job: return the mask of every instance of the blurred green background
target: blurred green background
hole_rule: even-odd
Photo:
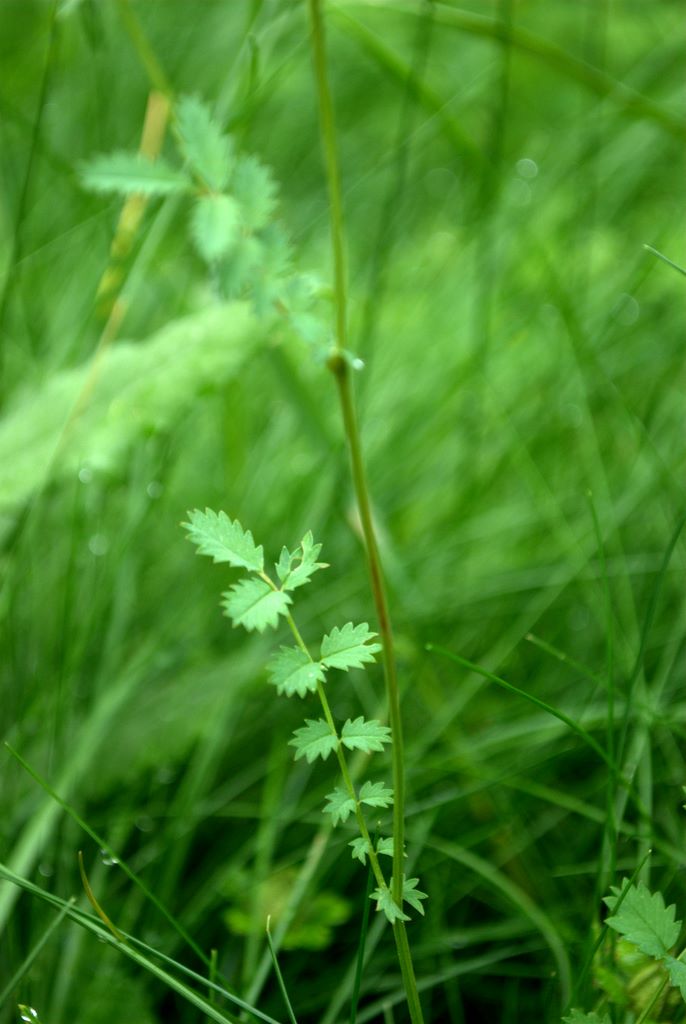
[[[683,266],[683,9],[672,0],[506,0],[460,4],[335,1],[325,6],[348,229],[352,349],[366,364],[356,379],[360,420],[396,631],[408,742],[408,865],[429,895],[426,917],[409,928],[428,1021],[558,1021],[562,989],[578,974],[610,882],[634,871],[648,847],[655,851],[642,876],[684,909],[683,840],[684,727],[683,470],[683,278],[643,247],[650,244]],[[221,508],[250,528],[271,559],[311,528],[331,567],[298,595],[298,625],[313,642],[334,625],[374,619],[333,382],[307,348],[259,318],[229,331],[188,233],[188,207],[176,199],[150,201],[120,270],[125,311],[115,338],[103,348],[96,291],[107,266],[122,201],[84,192],[76,168],[95,153],[137,149],[156,67],[176,94],[202,97],[241,147],[272,168],[297,267],[330,279],[328,216],[305,5],[301,0],[60,0],[4,0],[0,8],[0,396],[0,734],[124,857],[240,993],[280,1020],[286,1015],[265,958],[264,918],[294,912],[279,959],[301,1023],[345,1021],[366,876],[346,847],[354,832],[319,833],[332,766],[293,764],[287,741],[311,706],[275,697],[263,666],[282,636],[245,637],[220,615],[219,595],[235,574],[196,558],[179,525],[189,508]],[[158,911],[3,748],[0,752],[0,858],[12,870],[86,907],[75,854],[81,849],[97,896],[118,926],[199,970],[203,967]],[[62,923],[0,1007],[0,1022],[17,1020],[17,1001],[36,1007],[43,1024],[196,1021],[199,1013],[70,922]],[[605,846],[608,770],[600,759],[557,719],[425,649],[432,641],[470,659],[573,717],[607,744],[608,694],[615,687],[616,741],[645,812],[619,795],[616,864]],[[0,880],[0,993],[44,934],[55,912]],[[359,1020],[405,1019],[390,929],[374,918]],[[381,669],[342,677],[332,698],[337,716],[384,714]]]

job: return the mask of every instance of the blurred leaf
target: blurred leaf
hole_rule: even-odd
[[[206,105],[196,97],[184,97],[178,102],[177,113],[177,122],[181,148],[193,170],[215,191],[222,191],[228,183],[233,155],[233,147],[230,138],[223,133],[212,117]]]
[[[123,195],[140,194],[156,196],[163,196],[192,190],[193,184],[183,172],[177,170],[159,158],[153,162],[140,154],[120,152],[96,156],[79,165],[79,176],[84,187],[92,191],[106,193],[112,192]]]
[[[192,407],[202,389],[219,387],[239,370],[267,332],[269,321],[258,321],[245,303],[219,305],[170,323],[145,342],[116,342],[104,355],[77,368],[54,373],[44,384],[33,384],[0,421],[0,511],[7,513],[48,480],[76,474],[85,465],[91,470],[113,471],[124,465],[129,449],[140,436],[174,427],[184,409]]]
[[[242,155],[237,162],[231,182],[230,190],[240,204],[246,226],[253,231],[258,231],[266,226],[274,214],[278,189],[270,171],[253,155]]]
[[[212,263],[216,260],[229,254],[235,247],[240,235],[241,219],[242,212],[238,203],[232,197],[224,195],[209,195],[199,197],[193,208],[191,218],[191,232],[198,252],[207,263]]]

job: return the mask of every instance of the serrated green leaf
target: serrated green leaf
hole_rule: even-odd
[[[225,195],[206,195],[200,197],[194,205],[191,216],[191,233],[199,254],[208,264],[212,264],[217,260],[228,255],[235,247],[240,237],[241,225],[241,213],[239,205],[232,197]]]
[[[183,172],[174,168],[161,158],[152,161],[140,154],[124,152],[97,155],[79,166],[79,176],[84,187],[90,190],[101,193],[115,193],[126,196],[134,194],[161,196],[192,190],[193,184]]]
[[[250,531],[244,531],[238,520],[232,522],[223,511],[216,513],[207,507],[204,513],[196,509],[188,513],[189,522],[180,524],[189,531],[189,540],[198,546],[198,554],[211,556],[216,564],[226,562],[237,568],[245,568],[254,572],[262,572],[264,563],[263,548],[255,545]]]
[[[686,1002],[686,963],[678,959],[671,957],[666,957],[664,962],[669,975],[671,985],[679,990]]]
[[[265,227],[272,217],[275,210],[278,188],[269,170],[255,156],[243,155],[238,158],[231,180],[230,190],[240,204],[246,226],[252,231],[257,231]]]
[[[362,837],[358,837],[347,844],[352,848],[352,855],[353,859],[358,859],[364,866],[366,863],[366,858],[370,851],[370,843]]]
[[[408,903],[423,916],[425,911],[420,901],[428,899],[428,894],[421,891],[416,888],[419,881],[418,877],[409,879],[404,878],[403,883],[403,900]]]
[[[377,853],[386,855],[392,857],[394,856],[394,842],[392,837],[384,837],[379,840],[377,846]]]
[[[605,1014],[601,1017],[595,1012],[585,1013],[577,1009],[573,1009],[569,1015],[563,1018],[564,1024],[610,1024],[610,1018]]]
[[[332,793],[326,795],[326,799],[328,803],[324,808],[325,812],[331,814],[334,826],[341,822],[345,822],[349,816],[355,809],[355,800],[349,796],[346,790],[341,787],[336,787]]]
[[[305,756],[309,764],[319,757],[326,760],[330,753],[336,749],[338,742],[338,738],[332,731],[326,721],[319,719],[317,720],[306,720],[306,725],[294,731],[294,738],[288,742],[296,748],[295,760]]]
[[[195,97],[182,97],[177,107],[177,124],[182,152],[195,172],[212,190],[221,191],[228,185],[233,158],[233,148],[231,140],[221,130],[212,117],[207,107]]]
[[[409,915],[404,914],[394,901],[388,888],[376,889],[370,894],[370,899],[376,900],[377,904],[376,911],[382,911],[391,924],[397,920],[410,921]]]
[[[606,919],[606,924],[624,936],[645,954],[657,958],[663,958],[677,941],[681,927],[681,921],[675,921],[675,905],[666,907],[661,892],[651,894],[647,887],[640,881],[637,886],[629,886],[629,882],[625,878],[620,889],[613,887],[613,895],[603,898],[609,909],[613,910],[619,899],[623,895],[622,901],[617,913]]]
[[[374,783],[367,781],[361,787],[359,794],[359,801],[373,807],[385,808],[391,805],[393,800],[393,791],[385,786],[382,782]]]
[[[225,612],[231,619],[234,626],[242,625],[248,631],[256,630],[262,633],[268,626],[273,628],[277,627],[279,615],[285,614],[291,601],[288,595],[279,590],[273,590],[265,581],[255,578],[240,581],[222,595]]]
[[[360,668],[366,663],[374,662],[374,654],[382,649],[380,644],[371,642],[377,634],[370,631],[366,622],[355,626],[350,622],[341,628],[334,627],[330,634],[323,638],[321,646],[321,660],[325,665],[346,671],[351,668]]]
[[[284,590],[293,590],[307,583],[316,571],[329,567],[326,563],[317,563],[317,558],[323,545],[314,543],[312,533],[308,531],[295,551],[291,553],[284,546],[276,567],[277,574]]]
[[[383,743],[391,743],[391,732],[389,728],[381,725],[378,721],[374,720],[367,721],[361,716],[353,720],[347,719],[341,732],[341,740],[348,749],[358,749],[366,752],[383,751]]]
[[[279,694],[284,694],[290,697],[297,693],[302,698],[309,692],[316,692],[317,683],[325,680],[325,669],[318,663],[312,661],[304,651],[296,647],[287,648],[281,647],[280,653],[276,654],[270,661],[267,666],[270,682],[276,686]]]

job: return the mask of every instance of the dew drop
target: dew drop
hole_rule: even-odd
[[[29,1022],[34,1022],[38,1020],[38,1012],[33,1008],[19,1003],[19,1007],[21,1020]]]
[[[41,876],[47,878],[51,877],[54,873],[54,868],[49,862],[43,862],[38,865],[38,870]]]
[[[117,859],[110,854],[105,848],[100,850],[100,855],[102,863],[106,866],[110,866],[115,865],[119,863]]]
[[[100,557],[106,554],[109,548],[109,540],[102,534],[97,533],[91,536],[88,542],[88,547],[91,553],[96,557]]]
[[[91,482],[93,478],[93,471],[89,466],[85,465],[80,468],[78,472],[78,478],[81,482],[85,484]]]
[[[636,299],[631,295],[627,293],[622,293],[614,307],[613,314],[618,323],[624,326],[630,326],[638,321],[640,314],[640,306]]]
[[[148,832],[152,831],[154,824],[153,819],[147,815],[140,815],[135,822],[135,827],[142,832]]]
[[[363,360],[356,356],[352,361],[352,368],[357,371],[359,371],[363,369],[365,365]]]
[[[516,166],[516,173],[522,178],[526,180],[532,180],[538,176],[538,166],[535,161],[529,158],[523,158],[518,160]]]
[[[160,498],[164,489],[162,484],[158,480],[153,480],[147,485],[146,492],[149,498],[154,500]]]

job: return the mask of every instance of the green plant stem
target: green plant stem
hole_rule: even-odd
[[[401,911],[403,904],[404,813],[405,792],[404,775],[404,752],[398,683],[394,654],[392,629],[380,557],[371,512],[371,505],[350,378],[350,367],[346,358],[347,344],[347,298],[342,194],[337,152],[333,106],[328,80],[323,21],[321,13],[321,0],[309,0],[312,45],[320,116],[320,132],[323,146],[328,187],[334,272],[334,291],[336,315],[336,331],[334,349],[329,365],[336,381],[351,462],[353,481],[364,536],[372,594],[377,614],[383,651],[383,665],[391,730],[394,801],[393,806],[393,844],[395,868],[392,885],[392,898]],[[404,921],[397,921],[392,925],[412,1024],[424,1024]]]
[[[382,889],[388,889],[378,858],[375,847],[372,842],[348,767],[347,762],[324,688],[321,682],[317,683],[317,691],[327,724],[338,740],[336,753],[345,787],[355,806],[355,814],[360,834],[368,844],[370,864],[378,885]],[[312,663],[314,661],[303,639],[291,614],[287,613],[286,617],[294,637],[298,645]]]
[[[649,1002],[645,1007],[636,1021],[636,1024],[643,1024],[647,1021],[652,1010],[658,1001],[669,982],[669,978],[665,977],[662,983],[657,989]]]
[[[335,344],[339,352],[346,348],[347,327],[346,322],[347,296],[342,195],[332,100],[328,80],[323,23],[320,0],[309,0],[312,45],[319,107],[320,127],[326,167],[331,225],[331,236],[333,251],[336,322]]]

